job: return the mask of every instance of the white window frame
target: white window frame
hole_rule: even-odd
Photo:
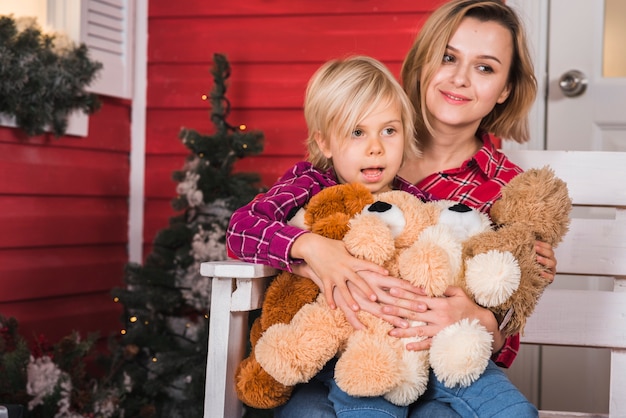
[[[103,67],[87,90],[96,94],[132,100],[133,85],[134,31],[134,0],[46,0],[45,22],[38,22],[43,26],[57,32],[66,33],[75,43],[85,43],[89,49],[90,58],[103,64]],[[69,116],[66,135],[87,136],[89,116],[79,110]],[[15,118],[0,114],[0,125],[12,127],[16,127]]]

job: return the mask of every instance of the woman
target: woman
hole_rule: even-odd
[[[496,151],[487,133],[521,142],[528,141],[527,116],[536,95],[536,82],[522,26],[514,11],[499,0],[456,0],[445,4],[435,11],[425,24],[408,54],[402,68],[403,85],[417,112],[416,133],[423,156],[409,159],[401,169],[400,175],[436,197],[458,200],[487,212],[499,195],[500,188],[522,170]],[[417,289],[408,288],[397,279],[366,271],[359,271],[360,279],[341,277],[326,277],[322,261],[313,266],[299,266],[296,271],[311,278],[326,289],[332,288],[335,301],[355,326],[359,326],[353,311],[359,308],[379,315],[395,325],[392,335],[403,337],[418,335],[432,337],[441,329],[463,318],[476,318],[494,335],[493,360],[483,376],[467,388],[446,388],[431,375],[428,391],[410,410],[409,417],[438,416],[536,416],[537,412],[510,382],[495,363],[508,368],[519,349],[519,335],[505,341],[499,331],[499,320],[488,310],[477,305],[459,288],[449,287],[444,298],[429,298]],[[287,404],[276,410],[275,417],[330,417],[328,390],[320,382],[328,382],[329,365],[317,381],[298,387]],[[546,268],[545,277],[554,279],[556,262],[552,248],[546,244],[537,242],[538,261]],[[428,349],[428,340],[407,345],[409,349]],[[409,328],[405,318],[426,322],[425,326]]]

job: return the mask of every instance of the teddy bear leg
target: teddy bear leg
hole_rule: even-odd
[[[254,357],[254,352],[250,356],[240,363],[236,371],[235,385],[238,398],[244,403],[249,406],[260,409],[271,409],[286,403],[290,396],[294,386],[287,386],[278,382],[263,369]]]
[[[388,329],[383,331],[379,325],[378,331],[374,331],[369,324],[365,324],[369,328],[355,331],[349,338],[345,348],[335,366],[335,379],[340,389],[353,396],[381,396],[399,384],[399,378],[402,372],[401,356],[402,348],[398,339],[387,336]],[[362,313],[359,318],[363,317]]]
[[[293,388],[282,384],[278,382],[265,371],[258,363],[254,355],[254,348],[262,333],[260,317],[253,322],[250,334],[250,340],[252,349],[249,355],[238,366],[235,372],[235,386],[237,395],[240,400],[247,405],[261,409],[270,409],[286,403],[291,393]]]
[[[255,348],[255,356],[260,366],[283,385],[289,386],[308,381],[320,371],[326,362],[334,356],[353,328],[345,319],[341,311],[330,309],[325,302],[324,296],[320,295],[316,302],[306,305],[294,316],[289,324],[276,324],[268,328],[260,338]]]
[[[457,385],[468,386],[480,376],[486,368],[491,355],[493,336],[476,320],[464,319],[443,329],[433,338],[430,350],[430,364],[438,380],[442,382],[445,386],[450,388]]]
[[[518,263],[514,256],[508,251],[490,250],[490,251],[478,254],[473,257],[466,260],[466,264],[465,279],[467,288],[473,296],[477,303],[485,307],[493,307],[504,303],[518,289],[521,278],[521,271]]]
[[[373,320],[369,322],[363,321],[364,314],[360,314],[360,319],[369,326],[367,330],[359,330],[350,336],[345,350],[337,362],[335,369],[335,379],[339,387],[347,393],[353,396],[379,396],[384,395],[386,399],[395,404],[403,406],[411,404],[419,398],[426,390],[429,374],[428,351],[409,351],[403,348],[407,341],[394,338],[388,336],[389,324],[373,325]]]
[[[404,366],[402,370],[402,375],[401,382],[384,396],[390,402],[397,405],[404,406],[414,403],[426,390],[429,377],[429,368],[428,352],[424,350],[420,351],[410,351],[405,349],[403,352],[403,362]]]

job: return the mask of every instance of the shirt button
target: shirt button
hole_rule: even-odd
[[[287,264],[286,263],[281,261],[280,263],[279,261],[279,265],[281,269],[285,269],[287,266]]]

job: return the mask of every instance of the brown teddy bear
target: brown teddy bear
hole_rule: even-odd
[[[569,227],[572,204],[565,182],[558,178],[548,166],[540,169],[531,169],[517,176],[502,188],[502,196],[491,208],[490,215],[497,228],[472,237],[464,245],[464,257],[466,261],[466,270],[464,276],[464,286],[480,305],[490,308],[502,320],[501,329],[506,336],[523,333],[527,318],[531,315],[541,295],[550,282],[540,275],[544,268],[536,261],[535,240],[545,242],[555,247],[561,242]],[[503,292],[495,292],[491,290],[488,281],[504,281],[497,278],[497,272],[484,267],[497,265],[492,258],[495,254],[509,252],[517,262],[521,273],[519,282],[510,296]],[[488,273],[492,278],[485,277]]]
[[[546,242],[556,248],[568,230],[572,205],[566,185],[548,166],[540,169],[531,169],[517,176],[502,188],[501,196],[494,204],[490,212],[495,227],[470,236],[463,243],[463,271],[456,284],[479,304],[492,310],[501,323],[500,328],[505,336],[522,333],[527,319],[532,313],[538,301],[549,282],[541,276],[543,268],[536,260],[535,240]],[[480,363],[480,358],[475,358],[473,362],[468,362],[467,332],[468,322],[462,321],[441,331],[433,339],[430,350],[430,364],[437,378],[450,388],[457,384],[468,385],[480,375],[480,368],[474,368],[474,373],[467,373],[467,365],[474,363],[474,367]],[[489,357],[484,357],[485,366]]]
[[[253,323],[250,333],[251,354],[240,363],[235,373],[235,383],[237,395],[242,402],[255,408],[268,409],[284,404],[290,396],[293,386],[280,384],[258,364],[254,355],[255,347],[262,333],[275,323],[289,323],[291,319],[302,306],[315,300],[319,292],[318,286],[309,279],[287,272],[281,272],[273,280],[266,291],[261,314]],[[360,186],[342,185],[325,189],[312,198],[306,207],[306,212],[299,212],[290,223],[310,230],[321,235],[335,239],[342,239],[346,231],[349,220],[366,205],[373,202],[373,197],[367,189]]]

